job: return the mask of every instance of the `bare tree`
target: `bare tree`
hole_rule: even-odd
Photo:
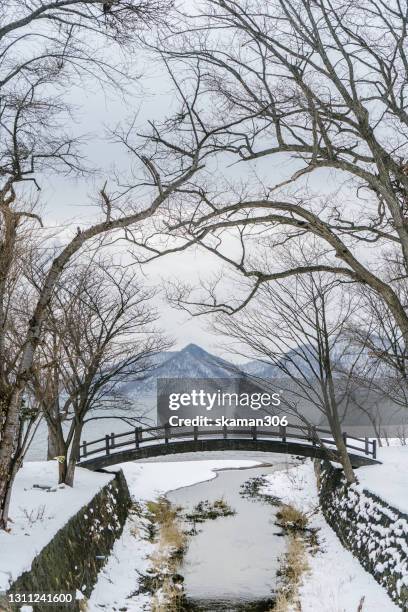
[[[406,52],[407,6],[397,1],[369,0],[362,3],[325,0],[278,0],[266,3],[255,0],[208,0],[192,15],[185,15],[185,21],[172,27],[157,45],[180,92],[180,111],[162,125],[154,125],[149,138],[158,156],[177,154],[182,159],[188,159],[188,142],[211,132],[215,136],[207,141],[207,158],[212,180],[203,180],[199,189],[186,192],[179,218],[171,217],[162,234],[171,228],[180,238],[167,252],[199,244],[253,282],[244,298],[224,300],[221,293],[212,294],[202,304],[204,310],[218,308],[233,314],[245,306],[265,282],[321,270],[370,287],[386,305],[399,328],[404,342],[408,343],[408,313],[395,288],[395,279],[385,279],[383,272],[390,249],[402,265],[404,283],[408,267],[407,191],[408,187],[406,87],[408,64]],[[310,265],[270,269],[263,267],[264,257],[253,257],[254,246],[272,253],[282,242],[297,238],[318,240],[322,255]],[[247,181],[220,180],[232,161],[242,177],[247,166]],[[157,235],[149,241],[154,258],[167,250],[157,247]],[[227,248],[232,235],[239,248]],[[369,248],[375,245],[375,261]],[[279,167],[281,159],[291,161]]]
[[[342,422],[349,410],[354,397],[355,387],[354,370],[362,353],[353,351],[350,344],[344,342],[345,329],[356,306],[355,301],[343,292],[339,281],[321,272],[276,282],[273,286],[265,284],[249,306],[233,317],[223,314],[217,314],[215,326],[216,331],[234,341],[233,350],[246,357],[257,358],[263,363],[274,366],[273,371],[283,392],[283,408],[300,419],[309,433],[316,420],[316,411],[323,423],[328,422],[347,481],[351,483],[356,480],[343,436]],[[325,446],[317,435],[315,440]],[[329,457],[331,451],[326,447]]]
[[[20,413],[19,424],[15,449],[10,467],[10,481],[13,483],[18,471],[21,466],[33,440],[39,426],[42,420],[41,408],[33,395],[28,393],[23,397]],[[12,487],[8,487],[4,503],[4,513],[8,516],[11,497]]]
[[[406,415],[408,406],[408,349],[400,330],[388,308],[377,294],[364,287],[359,289],[361,305],[359,311],[355,313],[354,320],[350,324],[348,335],[356,347],[366,346],[370,358],[364,362],[356,373],[359,377],[361,385],[374,390],[391,401],[396,406],[402,408]],[[407,306],[407,298],[404,294],[408,288],[407,284],[403,282],[395,285],[402,303]],[[389,270],[385,273],[389,275]]]
[[[91,0],[64,0],[53,2],[29,1],[17,5],[3,1],[0,22],[0,78],[2,82],[0,93],[0,211],[1,233],[0,256],[0,363],[8,363],[6,335],[9,329],[11,290],[14,279],[12,271],[18,267],[19,253],[16,247],[24,223],[28,220],[42,224],[40,217],[28,203],[39,188],[41,172],[83,173],[86,165],[79,154],[78,140],[64,132],[68,108],[61,94],[61,85],[69,83],[71,78],[97,79],[118,85],[117,76],[128,77],[121,64],[117,66],[112,48],[133,52],[137,26],[157,15],[167,3],[155,2],[138,3],[133,1],[105,4]],[[126,232],[157,213],[158,209],[183,185],[188,183],[200,166],[201,150],[197,147],[188,165],[170,173],[163,172],[148,157],[135,151],[142,170],[121,193],[109,193],[106,184],[99,194],[100,213],[94,224],[83,229],[78,228],[72,239],[66,241],[49,265],[37,302],[31,305],[26,327],[21,331],[18,356],[13,363],[12,373],[6,376],[3,369],[1,386],[0,477],[0,528],[6,528],[9,496],[14,476],[13,466],[19,439],[21,408],[35,364],[35,354],[42,336],[42,325],[62,273],[71,259],[92,241],[95,249],[98,238],[116,231],[115,240],[126,239]]]
[[[82,230],[78,229],[75,235],[60,251],[50,263],[37,301],[33,306],[27,328],[22,337],[22,350],[14,371],[13,379],[6,395],[2,398],[3,412],[3,419],[0,443],[0,507],[7,496],[7,490],[11,485],[9,468],[12,462],[17,441],[21,403],[33,368],[35,353],[41,340],[43,324],[51,300],[56,290],[62,274],[71,260],[89,243],[93,242],[93,248],[99,248],[95,241],[104,236],[116,232],[115,240],[127,240],[130,235],[134,237],[140,224],[159,212],[160,207],[174,196],[183,185],[187,185],[201,166],[201,149],[199,145],[187,166],[177,173],[164,174],[145,156],[139,156],[145,171],[145,175],[135,179],[131,188],[132,200],[128,196],[128,188],[123,194],[109,195],[104,187],[100,194],[100,218],[96,223]],[[12,265],[7,263],[15,257],[15,250],[7,247],[15,241],[18,225],[12,223],[10,235],[5,232],[5,243],[4,252],[9,253],[3,271],[3,286],[6,287]],[[8,216],[15,198],[15,193],[12,180],[10,189],[12,194],[11,200],[4,200]],[[2,291],[0,278],[0,298],[7,301],[6,290]],[[5,527],[7,518],[3,518],[0,524]],[[15,213],[18,218],[28,216],[26,212],[22,215]],[[0,329],[8,326],[5,319]],[[119,230],[123,230],[123,234],[117,235]]]
[[[384,438],[389,444],[389,436],[395,435],[397,427],[405,427],[408,416],[408,382],[407,373],[408,361],[407,346],[400,329],[388,307],[374,291],[364,286],[356,286],[352,290],[359,295],[360,308],[355,312],[345,332],[346,338],[358,350],[364,349],[368,358],[361,360],[354,372],[354,378],[363,395],[365,393],[369,401],[356,402],[361,410],[370,420],[381,445]],[[402,304],[407,305],[407,297],[406,292],[408,287],[403,275],[400,274],[400,266],[390,261],[383,277],[395,278],[393,284]],[[399,275],[402,280],[397,281]]]
[[[171,0],[122,0],[118,2],[94,0],[23,0],[17,3],[1,0],[0,5],[0,89],[2,93],[16,87],[16,83],[23,81],[31,81],[33,75],[40,75],[53,73],[63,75],[65,79],[95,77],[107,84],[113,82],[117,86],[130,76],[125,62],[117,62],[117,55],[123,51],[133,53],[137,36],[143,29],[164,18],[172,4]]]
[[[43,359],[36,360],[43,366],[34,371],[34,391],[48,425],[54,456],[64,457],[59,464],[59,481],[72,486],[76,464],[79,458],[79,448],[83,426],[90,420],[113,417],[115,412],[132,412],[133,421],[140,423],[143,419],[141,408],[127,397],[123,390],[126,384],[139,379],[149,372],[154,354],[169,347],[161,332],[153,327],[157,316],[150,303],[155,291],[142,289],[134,273],[128,270],[116,270],[106,262],[90,265],[72,266],[63,276],[49,308],[49,313],[45,325],[46,330],[39,351]],[[52,376],[43,375],[47,370],[46,363]]]
[[[29,285],[26,281],[27,271],[38,255],[38,246],[35,235],[36,217],[35,207],[33,207],[30,214],[22,214],[17,210],[11,210],[4,217],[4,223],[0,225],[0,269],[3,274],[1,278],[1,285],[0,372],[0,432],[3,432],[7,416],[7,401],[15,381],[16,371],[23,350],[22,339],[30,317]],[[12,482],[21,465],[41,418],[41,411],[32,394],[28,392],[23,395],[16,438],[15,448],[10,467],[10,478]],[[10,501],[11,488],[9,488],[4,501],[5,512],[7,513]],[[27,205],[26,212],[30,211]]]

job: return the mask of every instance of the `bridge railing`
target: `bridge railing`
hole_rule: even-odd
[[[225,439],[233,437],[237,438],[249,438],[253,440],[264,439],[275,439],[285,443],[289,440],[293,441],[306,442],[313,446],[335,447],[335,442],[329,429],[296,424],[289,424],[285,426],[265,428],[253,427],[183,427],[157,426],[145,428],[136,428],[117,434],[113,433],[107,434],[103,437],[89,442],[83,441],[80,447],[80,460],[96,455],[109,455],[122,449],[136,449],[154,443],[169,444],[171,440],[197,440],[210,438],[214,436]],[[358,452],[376,459],[376,439],[372,440],[367,437],[360,438],[344,433],[343,436],[345,444],[348,450]]]

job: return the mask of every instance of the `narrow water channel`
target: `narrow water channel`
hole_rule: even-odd
[[[184,583],[187,600],[187,610],[205,612],[214,612],[220,610],[231,612],[246,611],[266,612],[272,608],[276,583],[276,573],[279,568],[279,558],[285,551],[285,538],[279,535],[280,529],[275,524],[275,507],[259,500],[244,497],[240,494],[241,486],[250,478],[269,474],[285,468],[287,464],[277,463],[272,465],[246,469],[219,471],[215,479],[171,492],[166,495],[172,503],[191,509],[202,500],[213,502],[222,497],[236,513],[232,516],[220,517],[215,520],[208,520],[198,525],[198,533],[190,538],[189,545],[180,572],[184,577]]]

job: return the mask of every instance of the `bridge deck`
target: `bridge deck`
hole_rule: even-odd
[[[329,431],[321,428],[312,428],[296,425],[289,425],[285,427],[265,429],[249,428],[202,428],[200,431],[197,427],[183,428],[156,427],[143,429],[138,428],[118,434],[108,434],[103,438],[89,442],[82,442],[79,465],[95,470],[119,463],[172,454],[198,452],[230,450],[241,451],[255,451],[301,455],[307,457],[337,460],[337,452]],[[376,441],[343,435],[353,467],[378,463],[376,459]]]

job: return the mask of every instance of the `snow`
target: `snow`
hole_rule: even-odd
[[[379,497],[387,503],[403,512],[408,513],[408,446],[391,446],[378,448],[378,458],[382,463],[377,465],[358,468],[357,474],[361,489],[366,489]]]
[[[267,477],[269,481],[265,492],[279,497],[286,503],[290,503],[302,510],[313,515],[310,520],[311,526],[319,530],[320,551],[315,555],[309,557],[310,570],[300,588],[300,599],[303,612],[355,612],[364,596],[363,612],[396,612],[400,609],[392,602],[385,591],[361,565],[353,555],[345,549],[318,509],[318,497],[315,477],[311,460],[299,466],[276,472]],[[138,572],[144,573],[149,565],[148,557],[155,547],[143,538],[143,523],[134,516],[128,519],[121,537],[115,544],[112,555],[101,572],[88,604],[89,612],[126,607],[130,611],[149,610],[149,596],[133,594],[137,591]],[[215,477],[215,470],[250,467],[262,461],[261,457],[253,455],[250,460],[216,459],[208,460],[208,454],[203,453],[200,461],[192,461],[182,455],[168,457],[166,461],[151,461],[140,463],[128,463],[120,465],[124,472],[133,498],[140,501],[150,499],[169,491]],[[216,456],[226,456],[225,452]]]
[[[97,582],[87,603],[88,612],[103,610],[110,610],[123,608],[129,611],[141,611],[150,600],[149,596],[141,594],[132,596],[138,588],[138,572],[145,573],[149,565],[148,556],[153,552],[155,545],[142,538],[140,519],[131,515],[126,522],[121,536],[115,543],[108,562],[99,574]]]
[[[308,562],[310,570],[304,577],[299,593],[302,612],[355,612],[364,596],[363,612],[396,612],[401,609],[390,599],[385,591],[361,565],[351,552],[345,549],[318,509],[318,494],[312,462],[308,460],[300,466],[277,472],[267,477],[268,483],[263,492],[278,497],[284,502],[292,505],[310,515],[310,527],[318,529],[319,551],[313,556],[309,554]]]
[[[105,474],[94,473],[82,468],[77,468],[74,488],[68,487],[58,487],[58,466],[56,462],[26,462],[20,470],[17,475],[11,498],[10,513],[10,532],[0,531],[0,591],[8,589],[10,583],[24,572],[30,569],[33,559],[49,542],[63,525],[86,504],[90,502],[96,493],[111,480],[112,476]],[[53,488],[49,493],[43,489],[33,488],[35,484]]]
[[[363,612],[395,612],[399,609],[369,573],[365,571],[354,556],[345,549],[318,509],[317,487],[311,461],[307,461],[299,466],[276,472],[268,477],[267,493],[275,495],[308,513],[314,513],[310,520],[312,526],[319,530],[320,551],[309,559],[310,570],[300,587],[300,599],[303,612],[355,612],[358,608],[361,598],[365,596]],[[0,590],[6,590],[11,582],[30,567],[33,559],[72,515],[79,511],[111,479],[110,475],[91,472],[78,467],[74,488],[57,488],[57,464],[53,462],[27,462],[18,473],[12,499],[10,516],[13,520],[10,533],[0,532]],[[187,455],[176,455],[156,460],[121,464],[111,467],[112,471],[123,469],[133,500],[142,502],[178,488],[215,478],[217,469],[247,468],[269,460],[266,453],[245,454],[245,459],[236,459],[236,453],[215,453],[196,453],[193,460]],[[126,608],[130,611],[141,611],[149,608],[149,597],[145,595],[134,595],[138,588],[138,572],[145,573],[149,563],[149,557],[155,547],[144,538],[144,520],[134,514],[128,518],[121,536],[115,543],[112,553],[100,574],[88,604],[89,612]],[[360,481],[359,487],[367,489],[402,511],[408,511],[408,447],[388,447],[378,449],[382,464],[360,468],[357,473]],[[51,492],[33,488],[34,483],[57,489]]]
[[[192,461],[162,462],[136,463],[124,463],[114,467],[123,469],[131,495],[134,499],[143,500],[153,499],[162,494],[169,491],[211,479],[216,477],[216,470],[236,468],[246,468],[257,465],[257,461],[235,459],[237,460],[214,460]]]
[[[149,608],[150,597],[146,595],[133,595],[138,587],[138,572],[143,573],[147,570],[149,563],[148,557],[156,547],[143,538],[143,520],[132,514],[126,523],[121,537],[115,542],[112,553],[106,565],[101,571],[88,603],[89,612],[125,608],[129,611],[140,611]],[[248,467],[259,465],[255,460],[219,459],[221,460],[152,462],[146,463],[124,463],[119,465],[126,477],[131,495],[136,502],[152,499],[171,490],[215,478],[216,470]]]

